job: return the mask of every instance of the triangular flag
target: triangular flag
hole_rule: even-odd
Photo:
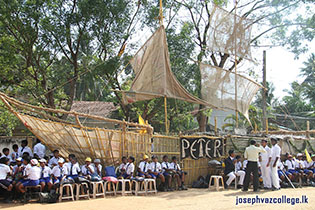
[[[310,155],[307,150],[308,149],[305,149],[305,153],[307,162],[310,163],[312,162],[311,156]]]

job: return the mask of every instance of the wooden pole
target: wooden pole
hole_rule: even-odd
[[[167,109],[167,98],[165,95],[164,99],[164,103],[165,113],[165,131],[167,135],[169,132],[168,128],[168,124]]]
[[[268,119],[267,117],[265,122],[266,124],[266,134],[269,134],[269,128],[268,123]]]
[[[310,128],[310,123],[311,122],[307,121],[306,135],[307,138],[310,138],[310,132],[309,134]]]
[[[267,105],[266,102],[267,92],[266,85],[267,87],[266,80],[266,52],[264,49],[263,54],[263,85],[264,87],[262,95],[262,100],[263,116],[263,120],[262,118],[263,126],[263,130],[266,130],[266,125],[267,127],[266,122],[267,116],[266,109]]]
[[[237,101],[238,103],[237,85],[237,60],[236,53],[237,49],[236,46],[237,48],[236,37],[236,15],[237,1],[235,1],[235,7],[234,24],[234,40],[235,56],[234,60],[235,64],[235,113],[236,119],[235,117],[236,123],[236,128],[238,128],[238,106]]]
[[[160,26],[164,25],[163,24],[163,7],[162,0],[160,0],[160,4],[159,15],[160,17],[159,18]]]

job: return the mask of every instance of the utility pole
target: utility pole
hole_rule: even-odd
[[[266,109],[267,105],[266,102],[267,92],[266,75],[266,52],[264,49],[263,54],[263,87],[264,87],[262,95],[262,100],[263,116],[263,120],[262,118],[263,126],[263,130],[266,130],[267,126],[266,123],[267,125],[267,116]]]

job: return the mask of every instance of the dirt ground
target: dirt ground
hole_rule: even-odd
[[[303,187],[305,188],[291,189],[282,189],[278,191],[261,191],[257,193],[251,192],[243,192],[240,190],[234,190],[234,189],[216,192],[205,189],[191,189],[185,191],[158,193],[157,195],[143,196],[124,196],[110,197],[87,200],[83,200],[71,202],[65,201],[61,203],[51,204],[45,204],[31,203],[23,205],[24,204],[6,204],[0,203],[0,209],[20,210],[48,210],[52,209],[67,210],[67,209],[82,210],[112,209],[115,210],[156,210],[173,210],[177,209],[190,210],[213,209],[217,210],[246,209],[274,209],[285,208],[286,210],[291,209],[301,209],[305,210],[310,209],[315,209],[315,188],[311,187]],[[236,205],[236,196],[241,198],[250,197],[250,198],[258,196],[261,198],[278,197],[285,195],[288,197],[301,197],[302,195],[306,195],[308,199],[308,204],[296,204],[292,206],[291,204],[242,204]]]

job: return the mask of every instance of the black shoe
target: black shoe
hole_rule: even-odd
[[[237,185],[237,189],[242,189],[244,187],[241,185]]]
[[[183,189],[181,190],[188,190],[188,188],[184,185],[182,184],[181,188]]]
[[[256,192],[259,192],[261,190],[257,189],[252,191]]]
[[[169,190],[170,192],[175,190],[172,188],[168,188],[168,192]]]
[[[249,190],[247,189],[242,189],[243,192],[247,192]]]
[[[224,188],[227,189],[228,189],[228,185],[226,184],[224,184]]]

